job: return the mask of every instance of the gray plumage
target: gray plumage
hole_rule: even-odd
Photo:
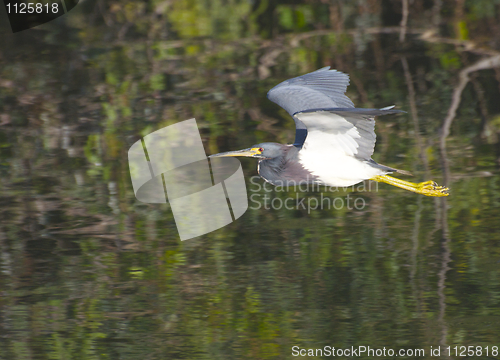
[[[354,104],[345,94],[349,81],[349,76],[339,71],[333,70],[328,66],[304,75],[284,81],[271,89],[267,94],[268,99],[274,102],[283,108],[292,116],[299,111],[304,111],[310,109],[335,108],[353,108]]]

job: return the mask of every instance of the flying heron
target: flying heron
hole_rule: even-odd
[[[316,71],[284,81],[273,88],[267,93],[267,97],[287,111],[295,121],[296,129],[295,142],[289,145],[269,142],[258,144],[246,149],[215,154],[209,157],[245,156],[259,159],[258,166],[258,174],[266,181],[274,185],[289,186],[293,184],[307,183],[331,186],[350,186],[368,179],[388,184],[427,196],[449,196],[448,188],[438,185],[433,181],[414,183],[389,176],[388,174],[395,173],[409,174],[408,172],[379,164],[371,159],[375,147],[376,137],[374,129],[376,116],[399,113],[404,111],[395,110],[393,106],[377,109],[355,108],[351,100],[344,94],[349,83],[349,75],[326,67]]]

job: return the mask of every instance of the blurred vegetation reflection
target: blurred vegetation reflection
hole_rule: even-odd
[[[87,0],[58,21],[13,35],[0,23],[0,359],[288,359],[293,345],[303,348],[366,346],[399,349],[445,346],[500,346],[500,181],[498,175],[500,148],[500,0],[245,1]],[[180,242],[168,204],[142,204],[134,198],[127,162],[127,149],[142,136],[163,127],[195,116],[208,154],[234,149],[265,141],[293,142],[294,124],[283,110],[266,99],[266,91],[280,81],[329,65],[352,76],[347,94],[358,107],[381,107],[394,104],[408,113],[403,116],[383,117],[377,123],[378,140],[374,159],[390,166],[411,170],[416,181],[432,178],[449,187],[452,195],[445,199],[426,198],[381,184],[374,190],[279,192],[246,181],[251,195],[279,198],[363,198],[363,209],[266,209],[253,204],[243,217],[226,227],[191,241]],[[257,174],[252,160],[242,160],[247,179]]]

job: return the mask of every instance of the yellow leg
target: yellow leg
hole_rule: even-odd
[[[439,186],[433,181],[429,181],[418,183],[414,183],[396,178],[386,175],[382,175],[380,176],[376,176],[370,179],[379,182],[385,183],[407,190],[420,194],[428,196],[433,196],[438,197],[449,196],[449,189],[443,186]]]

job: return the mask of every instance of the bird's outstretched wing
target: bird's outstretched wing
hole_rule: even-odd
[[[326,67],[313,72],[284,81],[270,90],[267,95],[269,99],[282,107],[294,118],[296,126],[296,135],[294,145],[301,148],[308,137],[308,142],[315,141],[321,141],[329,148],[343,151],[345,154],[363,159],[370,159],[374,149],[376,138],[374,130],[375,123],[374,116],[403,112],[390,107],[379,109],[362,109],[354,108],[352,101],[344,94],[349,83],[349,75]]]
[[[313,72],[287,80],[273,87],[267,94],[268,99],[274,102],[280,106],[293,116],[295,113],[311,109],[326,108],[353,108],[354,106],[351,100],[344,94],[349,83],[349,76],[339,71],[333,70],[328,66]]]

